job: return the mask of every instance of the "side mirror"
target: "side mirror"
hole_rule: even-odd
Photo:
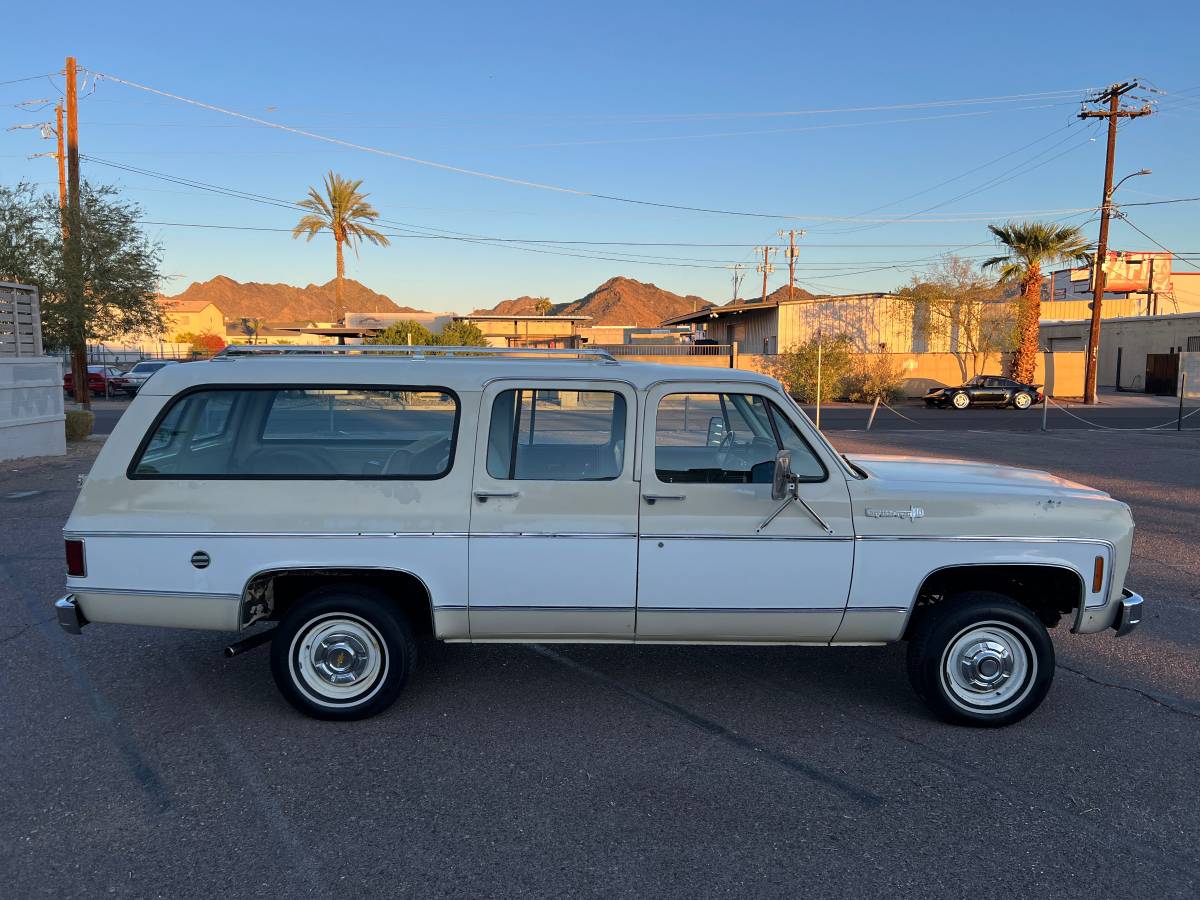
[[[723,418],[719,416],[714,416],[709,419],[706,442],[709,447],[720,447],[724,442],[727,435],[727,430]]]
[[[795,477],[792,472],[790,463],[791,455],[790,450],[782,449],[776,454],[772,484],[772,499],[778,501],[789,499],[795,495],[796,485]]]

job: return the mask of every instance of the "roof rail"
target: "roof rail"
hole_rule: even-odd
[[[216,360],[240,357],[303,356],[332,357],[360,356],[383,357],[398,356],[410,359],[425,359],[445,357],[497,357],[547,359],[571,359],[601,362],[605,364],[618,364],[616,358],[607,350],[586,348],[571,349],[506,347],[430,346],[355,344],[351,345],[228,345],[212,358]]]

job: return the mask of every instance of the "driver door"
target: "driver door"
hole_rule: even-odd
[[[648,393],[642,436],[637,631],[637,641],[829,642],[839,626],[847,603],[853,560],[853,532],[848,489],[844,475],[823,444],[805,437],[812,425],[767,385],[716,382],[662,385]],[[802,479],[798,493],[832,530],[831,534],[794,500],[767,526],[763,524],[782,505],[770,497],[775,454],[785,448],[792,451],[793,469]]]

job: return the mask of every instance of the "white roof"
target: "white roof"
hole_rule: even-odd
[[[614,362],[588,359],[452,357],[322,356],[270,356],[221,358],[166,367],[158,371],[141,392],[156,395],[171,395],[196,385],[272,385],[276,384],[437,386],[464,392],[480,391],[487,382],[502,378],[535,379],[608,380],[628,383],[641,390],[663,381],[721,381],[776,385],[775,379],[750,371],[719,367]]]

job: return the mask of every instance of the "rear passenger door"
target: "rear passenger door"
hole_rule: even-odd
[[[637,413],[636,394],[628,385],[602,381],[549,381],[529,380],[495,382],[483,391],[475,458],[469,540],[469,614],[472,639],[519,639],[632,640],[635,635],[638,487],[633,477]]]

